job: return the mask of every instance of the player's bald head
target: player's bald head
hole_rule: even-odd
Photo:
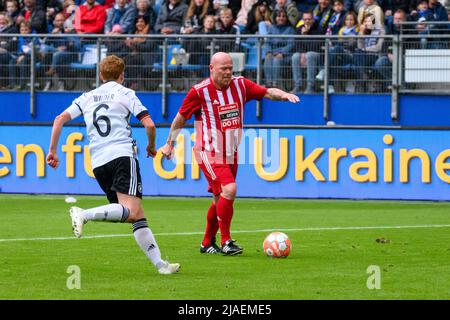
[[[232,64],[232,59],[230,55],[228,53],[222,52],[217,52],[212,56],[210,64],[212,65],[223,64],[221,63],[231,62]]]
[[[232,69],[233,65],[231,56],[227,53],[223,52],[217,52],[212,56],[210,64],[210,69],[211,77],[216,87],[223,89],[227,87],[230,84],[232,75]]]

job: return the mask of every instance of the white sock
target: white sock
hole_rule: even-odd
[[[89,209],[83,211],[83,215],[86,221],[101,221],[120,222],[124,222],[128,219],[129,213],[129,209],[124,207],[120,204],[114,204],[110,204],[102,206]]]
[[[152,232],[148,227],[147,220],[144,218],[133,223],[133,231],[135,239],[141,249],[147,257],[157,269],[167,265],[167,262],[161,259],[161,254],[158,246]]]

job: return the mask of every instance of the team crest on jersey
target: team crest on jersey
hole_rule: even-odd
[[[221,123],[221,127],[223,131],[225,131],[231,129],[238,129],[241,127],[240,114],[238,105],[235,103],[231,104],[227,104],[223,106],[219,106],[218,108],[219,116]]]

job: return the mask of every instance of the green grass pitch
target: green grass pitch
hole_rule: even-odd
[[[206,211],[211,200],[202,198],[144,198],[143,204],[150,226],[155,234],[164,258],[181,263],[182,268],[177,275],[160,276],[141,252],[133,238],[130,224],[90,222],[84,228],[85,238],[76,239],[72,236],[68,211],[70,205],[60,196],[0,195],[1,220],[0,227],[0,299],[227,299],[240,300],[263,299],[450,299],[450,204],[426,202],[348,201],[239,199],[235,202],[235,212],[232,227],[232,236],[245,248],[241,256],[201,255],[198,250],[204,228]],[[262,251],[262,243],[269,230],[285,230],[292,242],[291,255],[286,259],[267,258]],[[367,279],[373,275],[366,271],[371,264],[379,267],[381,289],[368,290]],[[66,283],[71,274],[66,271],[73,265],[80,267],[80,289],[68,289]],[[77,205],[84,208],[106,204],[106,198],[79,196]],[[388,243],[376,242],[380,238],[389,239]]]

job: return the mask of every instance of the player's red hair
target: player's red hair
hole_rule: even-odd
[[[125,63],[124,63],[123,59],[122,59],[115,55],[110,55],[103,59],[100,63],[100,71],[104,80],[106,81],[113,80],[117,80],[124,71],[125,67]]]

